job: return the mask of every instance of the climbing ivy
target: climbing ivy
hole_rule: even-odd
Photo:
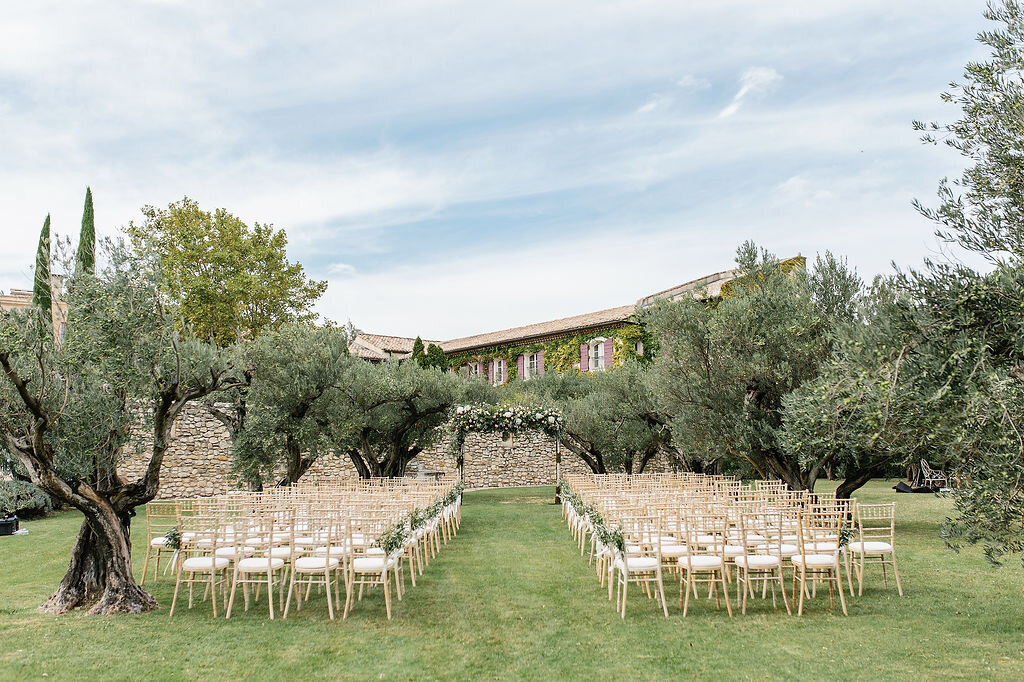
[[[612,364],[618,366],[631,359],[646,363],[654,357],[656,346],[653,337],[642,325],[628,324],[623,326],[597,332],[591,332],[546,342],[523,345],[506,344],[493,346],[483,351],[452,355],[448,357],[449,367],[457,369],[465,365],[479,362],[486,365],[493,359],[501,359],[505,361],[507,381],[511,381],[518,377],[517,356],[543,351],[545,371],[552,370],[561,373],[568,372],[576,367],[580,358],[580,346],[599,336],[614,339]],[[634,351],[637,340],[643,343],[644,353],[641,357]]]

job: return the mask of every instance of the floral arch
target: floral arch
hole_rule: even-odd
[[[556,408],[525,405],[501,405],[472,404],[456,406],[451,413],[449,423],[449,448],[452,455],[456,457],[461,479],[463,464],[463,452],[466,436],[470,433],[501,433],[503,437],[503,445],[510,444],[515,434],[527,431],[541,432],[554,439],[556,448],[555,459],[556,502],[560,501],[558,485],[561,464],[560,443],[564,426],[564,417],[561,411]]]

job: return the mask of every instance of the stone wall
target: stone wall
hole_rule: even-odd
[[[224,493],[237,487],[231,473],[230,437],[227,429],[200,405],[187,405],[177,420],[173,431],[174,437],[166,454],[161,474],[161,485],[158,499],[211,496]],[[528,433],[514,435],[511,447],[502,446],[500,434],[468,434],[463,451],[463,476],[467,488],[484,488],[555,484],[555,442],[543,433]],[[457,459],[449,454],[447,439],[442,440],[422,453],[410,463],[406,475],[426,475],[434,471],[458,476]],[[320,457],[303,477],[303,481],[347,480],[359,477],[349,458],[331,454]],[[123,478],[136,478],[142,475],[148,458],[149,435],[140,433],[133,443],[134,453],[119,470]],[[590,471],[580,459],[563,447],[561,451],[562,473],[585,473]],[[649,463],[646,472],[669,471],[668,462],[659,458]]]

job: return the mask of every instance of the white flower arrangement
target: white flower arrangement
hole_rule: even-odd
[[[554,438],[560,437],[564,421],[563,413],[554,408],[540,408],[523,405],[500,406],[479,404],[457,406],[452,412],[449,424],[451,429],[450,448],[455,455],[461,448],[466,436],[470,432],[511,434],[523,431],[540,431]]]

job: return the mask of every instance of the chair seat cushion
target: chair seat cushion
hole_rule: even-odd
[[[365,554],[368,556],[381,556],[381,557],[386,555],[385,551],[381,548],[377,547],[370,547],[365,550]]]
[[[237,567],[240,572],[265,572],[269,570],[276,570],[284,567],[284,560],[280,558],[256,557],[242,559],[236,563]]]
[[[658,561],[656,557],[626,557],[626,562],[625,566],[628,566],[627,572],[634,572],[653,571],[658,568]],[[624,566],[623,559],[624,558],[620,557],[615,560],[612,569],[622,571]]]
[[[809,567],[826,567],[835,565],[837,561],[836,555],[830,554],[810,554],[806,555],[793,555],[790,559],[793,564],[798,565],[805,564]]]
[[[280,547],[273,547],[265,553],[265,555],[273,558],[286,559],[291,557],[291,546],[282,546]]]
[[[246,546],[239,547],[233,546],[218,548],[215,553],[216,556],[231,559],[243,558],[252,555],[256,551],[254,548]]]
[[[734,557],[742,555],[746,553],[746,549],[744,547],[736,545],[724,545],[724,554],[728,557]]]
[[[695,569],[709,569],[722,567],[723,563],[722,558],[718,556],[704,555],[689,555],[689,565]],[[680,559],[680,565],[686,565],[686,560]]]
[[[851,550],[855,552],[878,553],[888,553],[893,551],[893,547],[890,543],[879,541],[866,541],[864,542],[854,542],[850,544]]]
[[[386,569],[386,557],[382,556],[375,556],[373,557],[361,557],[353,559],[352,564],[353,570],[358,573],[379,573]]]
[[[743,567],[756,568],[773,568],[781,565],[781,558],[776,556],[766,555],[746,555],[735,557],[734,561],[736,565]]]
[[[159,537],[155,537],[150,540],[150,547],[162,547],[166,545],[168,540],[164,535]]]
[[[194,557],[185,560],[182,564],[183,571],[208,571],[212,568],[219,570],[228,567],[230,563],[229,559],[217,557],[215,561],[213,557]]]
[[[313,554],[320,556],[328,555],[335,557],[345,556],[352,553],[345,546],[330,545],[332,546],[324,546],[316,547]]]
[[[321,557],[314,556],[312,557],[304,557],[297,559],[294,563],[294,567],[297,572],[310,572],[336,568],[339,564],[339,560],[333,557],[319,556]]]
[[[680,544],[663,544],[661,548],[662,555],[666,557],[679,557],[685,555],[687,552],[687,546]]]

